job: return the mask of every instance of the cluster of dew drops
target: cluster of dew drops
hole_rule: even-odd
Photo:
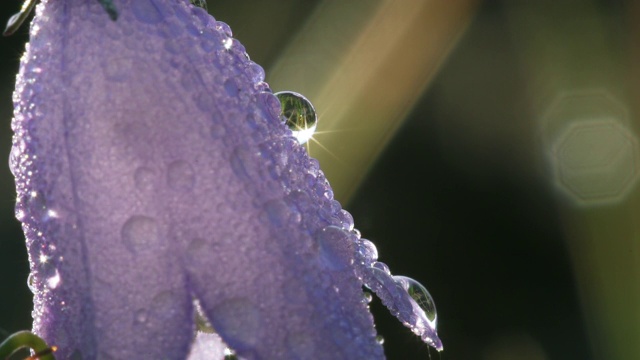
[[[361,237],[358,229],[352,228],[351,231],[355,233],[357,238],[354,257],[355,261],[356,274],[366,287],[376,293],[383,303],[404,325],[408,327],[425,342],[440,352],[443,346],[436,334],[437,318],[435,303],[426,288],[416,280],[403,276],[393,276],[386,264],[377,261],[378,253],[375,245],[370,241]],[[312,137],[317,125],[317,116],[314,108],[310,101],[300,94],[289,91],[275,93],[281,104],[281,114],[286,124],[300,144],[304,144]],[[367,305],[372,301],[372,295],[368,292],[364,292],[363,300]],[[384,340],[381,336],[377,336],[377,340],[381,345]]]
[[[370,241],[361,237],[358,229],[352,228],[357,238],[354,257],[356,274],[366,287],[375,292],[382,302],[404,325],[408,327],[425,342],[440,352],[443,346],[436,334],[437,316],[435,304],[431,296],[424,286],[415,280],[404,276],[393,276],[386,264],[377,261],[378,255],[375,245]],[[289,91],[275,93],[281,104],[281,115],[294,136],[300,144],[306,143],[313,135],[317,126],[317,116],[314,108],[310,101],[300,94]],[[60,282],[60,276],[47,255],[44,252],[36,262],[49,272],[45,276],[48,288],[55,289]],[[8,35],[14,32],[24,21],[35,5],[36,0],[27,0],[21,11],[9,20],[4,35]],[[114,18],[116,13],[110,0],[98,0]],[[367,305],[372,301],[372,294],[366,291],[363,296],[363,300]],[[206,9],[206,2],[202,0],[191,0],[192,4]],[[33,275],[28,280],[29,287],[35,294],[36,288]],[[225,359],[236,359],[235,354],[229,350],[225,355]],[[377,340],[381,345],[384,341],[382,337],[378,335]],[[31,200],[38,200],[39,196],[35,192]],[[16,216],[20,219],[20,208]],[[56,217],[54,212],[50,217]]]

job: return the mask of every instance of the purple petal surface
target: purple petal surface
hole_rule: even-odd
[[[241,44],[230,37],[228,27],[183,0],[115,0],[120,16],[114,23],[95,0],[43,0],[32,25],[31,41],[23,58],[15,95],[14,142],[10,161],[18,189],[17,217],[23,222],[30,257],[34,295],[34,331],[59,348],[57,355],[63,359],[186,358],[194,336],[193,299],[198,299],[216,331],[240,356],[248,358],[379,359],[383,355],[353,267],[353,234],[343,227],[343,215],[322,172],[281,122],[279,103],[263,82],[263,69],[249,61]]]

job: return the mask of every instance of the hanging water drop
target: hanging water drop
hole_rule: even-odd
[[[386,271],[387,267],[382,263],[376,262],[371,266],[363,267],[361,274],[364,285],[375,293],[381,301],[391,312],[396,317],[406,326],[426,343],[438,351],[443,351],[443,346],[436,329],[437,319],[435,305],[432,298],[424,287],[415,280],[402,276],[392,276]]]
[[[285,119],[287,125],[300,144],[306,143],[312,136],[316,129],[317,123],[317,116],[314,108],[310,101],[301,94],[289,91],[283,91],[275,94],[278,98],[281,104],[281,114]]]
[[[238,359],[236,355],[235,351],[229,348],[226,348],[224,351],[224,360],[236,360]]]
[[[404,288],[411,297],[425,313],[433,328],[435,328],[437,324],[437,316],[435,304],[432,297],[424,286],[415,280],[404,276],[393,276],[393,278],[400,286]]]
[[[369,291],[364,291],[363,294],[363,302],[366,304],[370,304],[373,298],[372,293],[368,292]]]
[[[376,341],[378,344],[383,345],[384,343],[384,337],[380,335],[377,335],[376,337]]]

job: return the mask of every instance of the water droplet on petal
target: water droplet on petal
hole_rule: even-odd
[[[425,287],[417,281],[408,277],[402,276],[393,276],[394,280],[404,288],[411,297],[425,313],[427,317],[435,329],[437,322],[437,316],[435,304],[431,296]]]
[[[238,359],[236,355],[235,351],[229,348],[225,348],[224,353],[224,360],[236,360]]]
[[[224,40],[223,41],[223,45],[226,50],[230,50],[232,48],[233,44],[233,38],[228,38]]]
[[[124,244],[130,251],[134,253],[145,250],[147,248],[152,248],[158,245],[160,236],[156,220],[150,217],[138,215],[136,215],[129,218],[122,227],[121,233],[121,237]]]
[[[232,31],[229,25],[221,21],[217,21],[216,24],[215,28],[220,32],[229,37],[231,37],[233,36]]]
[[[389,310],[396,317],[406,326],[426,343],[441,352],[443,348],[442,343],[437,335],[436,326],[437,318],[435,310],[435,306],[431,297],[424,287],[415,280],[401,276],[392,276],[377,267],[368,267],[363,270],[362,276],[365,286],[374,291],[378,297]]]
[[[265,76],[265,72],[263,68],[259,65],[253,62],[250,62],[248,66],[246,67],[245,72],[250,79],[255,83],[260,83],[264,81]]]
[[[146,322],[147,318],[147,311],[144,309],[138,309],[140,310],[136,311],[135,318],[135,322],[141,324]]]
[[[36,281],[34,273],[30,273],[27,280],[27,285],[31,292],[35,294],[37,292]]]
[[[50,277],[46,280],[47,285],[50,289],[54,289],[57,288],[61,281],[61,278],[58,270],[56,268],[54,271],[54,275]]]
[[[378,344],[383,345],[384,343],[384,337],[380,335],[377,335],[375,340]]]
[[[316,129],[317,123],[317,116],[314,108],[310,101],[300,94],[288,91],[283,91],[275,94],[281,102],[282,115],[285,119],[287,125],[300,144],[306,143],[312,136]]]
[[[348,231],[353,231],[354,229],[354,221],[352,215],[347,211],[343,209],[338,213],[338,218],[340,221],[342,228]]]
[[[370,241],[366,239],[359,239],[356,243],[357,249],[357,253],[356,255],[359,262],[364,265],[369,266],[373,264],[378,258],[378,254],[376,246]]]
[[[371,293],[367,291],[364,291],[363,294],[363,299],[364,303],[368,304],[372,302],[373,297]]]
[[[226,334],[225,342],[239,351],[252,350],[259,340],[261,332],[265,330],[261,310],[253,301],[245,297],[240,298],[230,298],[218,304],[207,312],[210,316],[210,320],[214,328],[222,334]]]
[[[377,269],[381,270],[385,273],[389,275],[391,274],[389,267],[384,263],[375,261],[371,266]]]

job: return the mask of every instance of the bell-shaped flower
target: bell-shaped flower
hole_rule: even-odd
[[[358,255],[360,240],[350,215],[342,210],[321,170],[284,124],[280,102],[264,81],[264,69],[250,61],[243,46],[233,38],[229,27],[185,0],[114,0],[119,17],[113,22],[97,0],[43,0],[36,10],[15,90],[14,136],[10,162],[18,193],[16,216],[23,224],[31,265],[30,286],[34,292],[34,332],[56,347],[61,359],[185,359],[194,343],[202,353],[202,337],[195,341],[197,307],[223,341],[240,356],[249,359],[379,359],[384,357],[361,287],[373,266]],[[379,276],[372,288],[390,296],[386,303],[413,301],[394,281],[389,290]],[[433,328],[426,336],[435,348],[442,348]]]

